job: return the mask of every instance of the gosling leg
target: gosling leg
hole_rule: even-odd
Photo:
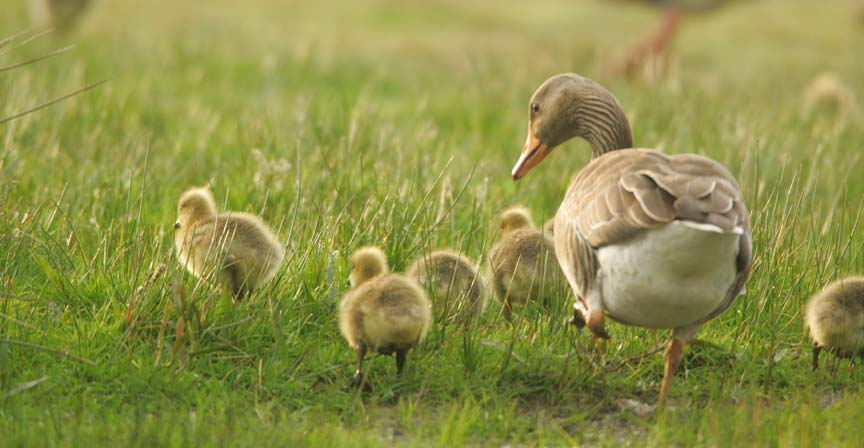
[[[360,343],[357,350],[357,360],[355,373],[352,379],[351,385],[357,387],[362,387],[365,382],[365,376],[362,371],[362,365],[367,351],[367,347],[365,343]]]
[[[819,363],[819,356],[822,349],[822,347],[815,343],[812,352],[812,370],[815,371],[818,369]]]
[[[407,357],[408,349],[398,349],[396,352],[396,359],[397,373],[400,377],[403,373],[404,367]]]
[[[512,307],[510,303],[509,299],[503,303],[503,308],[502,313],[504,317],[508,322],[512,322]]]
[[[233,291],[233,293],[235,300],[239,303],[243,301],[243,300],[249,293],[248,289],[242,286]]]
[[[244,283],[244,276],[239,266],[235,261],[226,265],[223,272],[223,276],[232,293],[233,298],[238,303],[242,301],[246,294]]]

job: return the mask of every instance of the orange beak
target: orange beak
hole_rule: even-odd
[[[518,181],[522,177],[535,166],[541,162],[550,152],[548,146],[534,136],[533,131],[529,121],[528,134],[519,159],[513,168],[511,173],[514,181]]]

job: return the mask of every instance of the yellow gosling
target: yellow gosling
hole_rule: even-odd
[[[431,295],[432,303],[436,318],[443,318],[450,321],[466,317],[477,316],[482,310],[482,296],[485,285],[485,280],[479,273],[476,264],[463,254],[450,250],[437,250],[427,255],[421,255],[406,271],[406,276],[417,281]]]
[[[531,301],[538,301],[542,303],[550,303],[561,297],[566,293],[563,276],[556,260],[553,241],[535,228],[529,211],[523,207],[517,206],[507,210],[502,214],[500,222],[501,240],[492,247],[489,256],[495,294],[502,304],[505,317],[509,319],[514,305],[523,305]]]
[[[350,257],[351,268],[350,281],[353,288],[346,293],[340,304],[339,313],[339,328],[350,347],[357,353],[357,366],[353,381],[353,385],[366,386],[362,365],[368,351],[387,355],[395,353],[397,372],[402,375],[408,351],[424,340],[431,322],[431,310],[429,299],[417,282],[402,275],[389,272],[386,257],[379,248],[367,247],[359,250]]]
[[[851,277],[831,283],[809,301],[806,308],[805,319],[814,343],[812,366],[814,370],[818,368],[818,362],[819,354],[823,349],[837,356],[851,358],[859,355],[864,362],[864,277]]]
[[[278,270],[284,258],[284,250],[270,228],[257,217],[246,213],[232,212],[217,214],[214,196],[208,187],[197,187],[184,192],[178,204],[178,217],[175,223],[175,247],[180,263],[195,276],[221,283],[231,291],[238,301],[272,279]]]

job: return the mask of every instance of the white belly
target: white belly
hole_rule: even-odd
[[[688,326],[702,319],[719,307],[736,275],[735,259],[738,253],[740,235],[697,229],[677,221],[645,232],[625,243],[600,248],[597,253],[600,269],[598,277],[604,307],[612,318],[623,323],[650,328],[676,328]]]

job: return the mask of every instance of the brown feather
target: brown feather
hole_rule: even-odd
[[[574,179],[563,202],[560,210],[593,247],[597,248],[625,240],[637,232],[676,220],[686,220],[698,223],[716,225],[724,231],[731,232],[738,226],[749,227],[746,207],[734,178],[719,164],[701,156],[686,154],[669,156],[650,149],[626,149],[608,153],[592,161]]]
[[[579,287],[576,295],[584,297],[593,285],[597,269],[595,251],[600,247],[625,241],[639,232],[677,220],[713,225],[725,232],[743,232],[737,261],[738,275],[728,294],[728,299],[720,309],[709,317],[714,317],[726,308],[743,287],[751,265],[751,245],[748,213],[736,181],[726,169],[716,162],[701,156],[690,154],[668,155],[649,149],[623,149],[607,153],[591,161],[573,180],[556,217],[556,241],[567,241],[567,245],[555,244],[560,257],[567,257],[575,269],[575,282]]]

